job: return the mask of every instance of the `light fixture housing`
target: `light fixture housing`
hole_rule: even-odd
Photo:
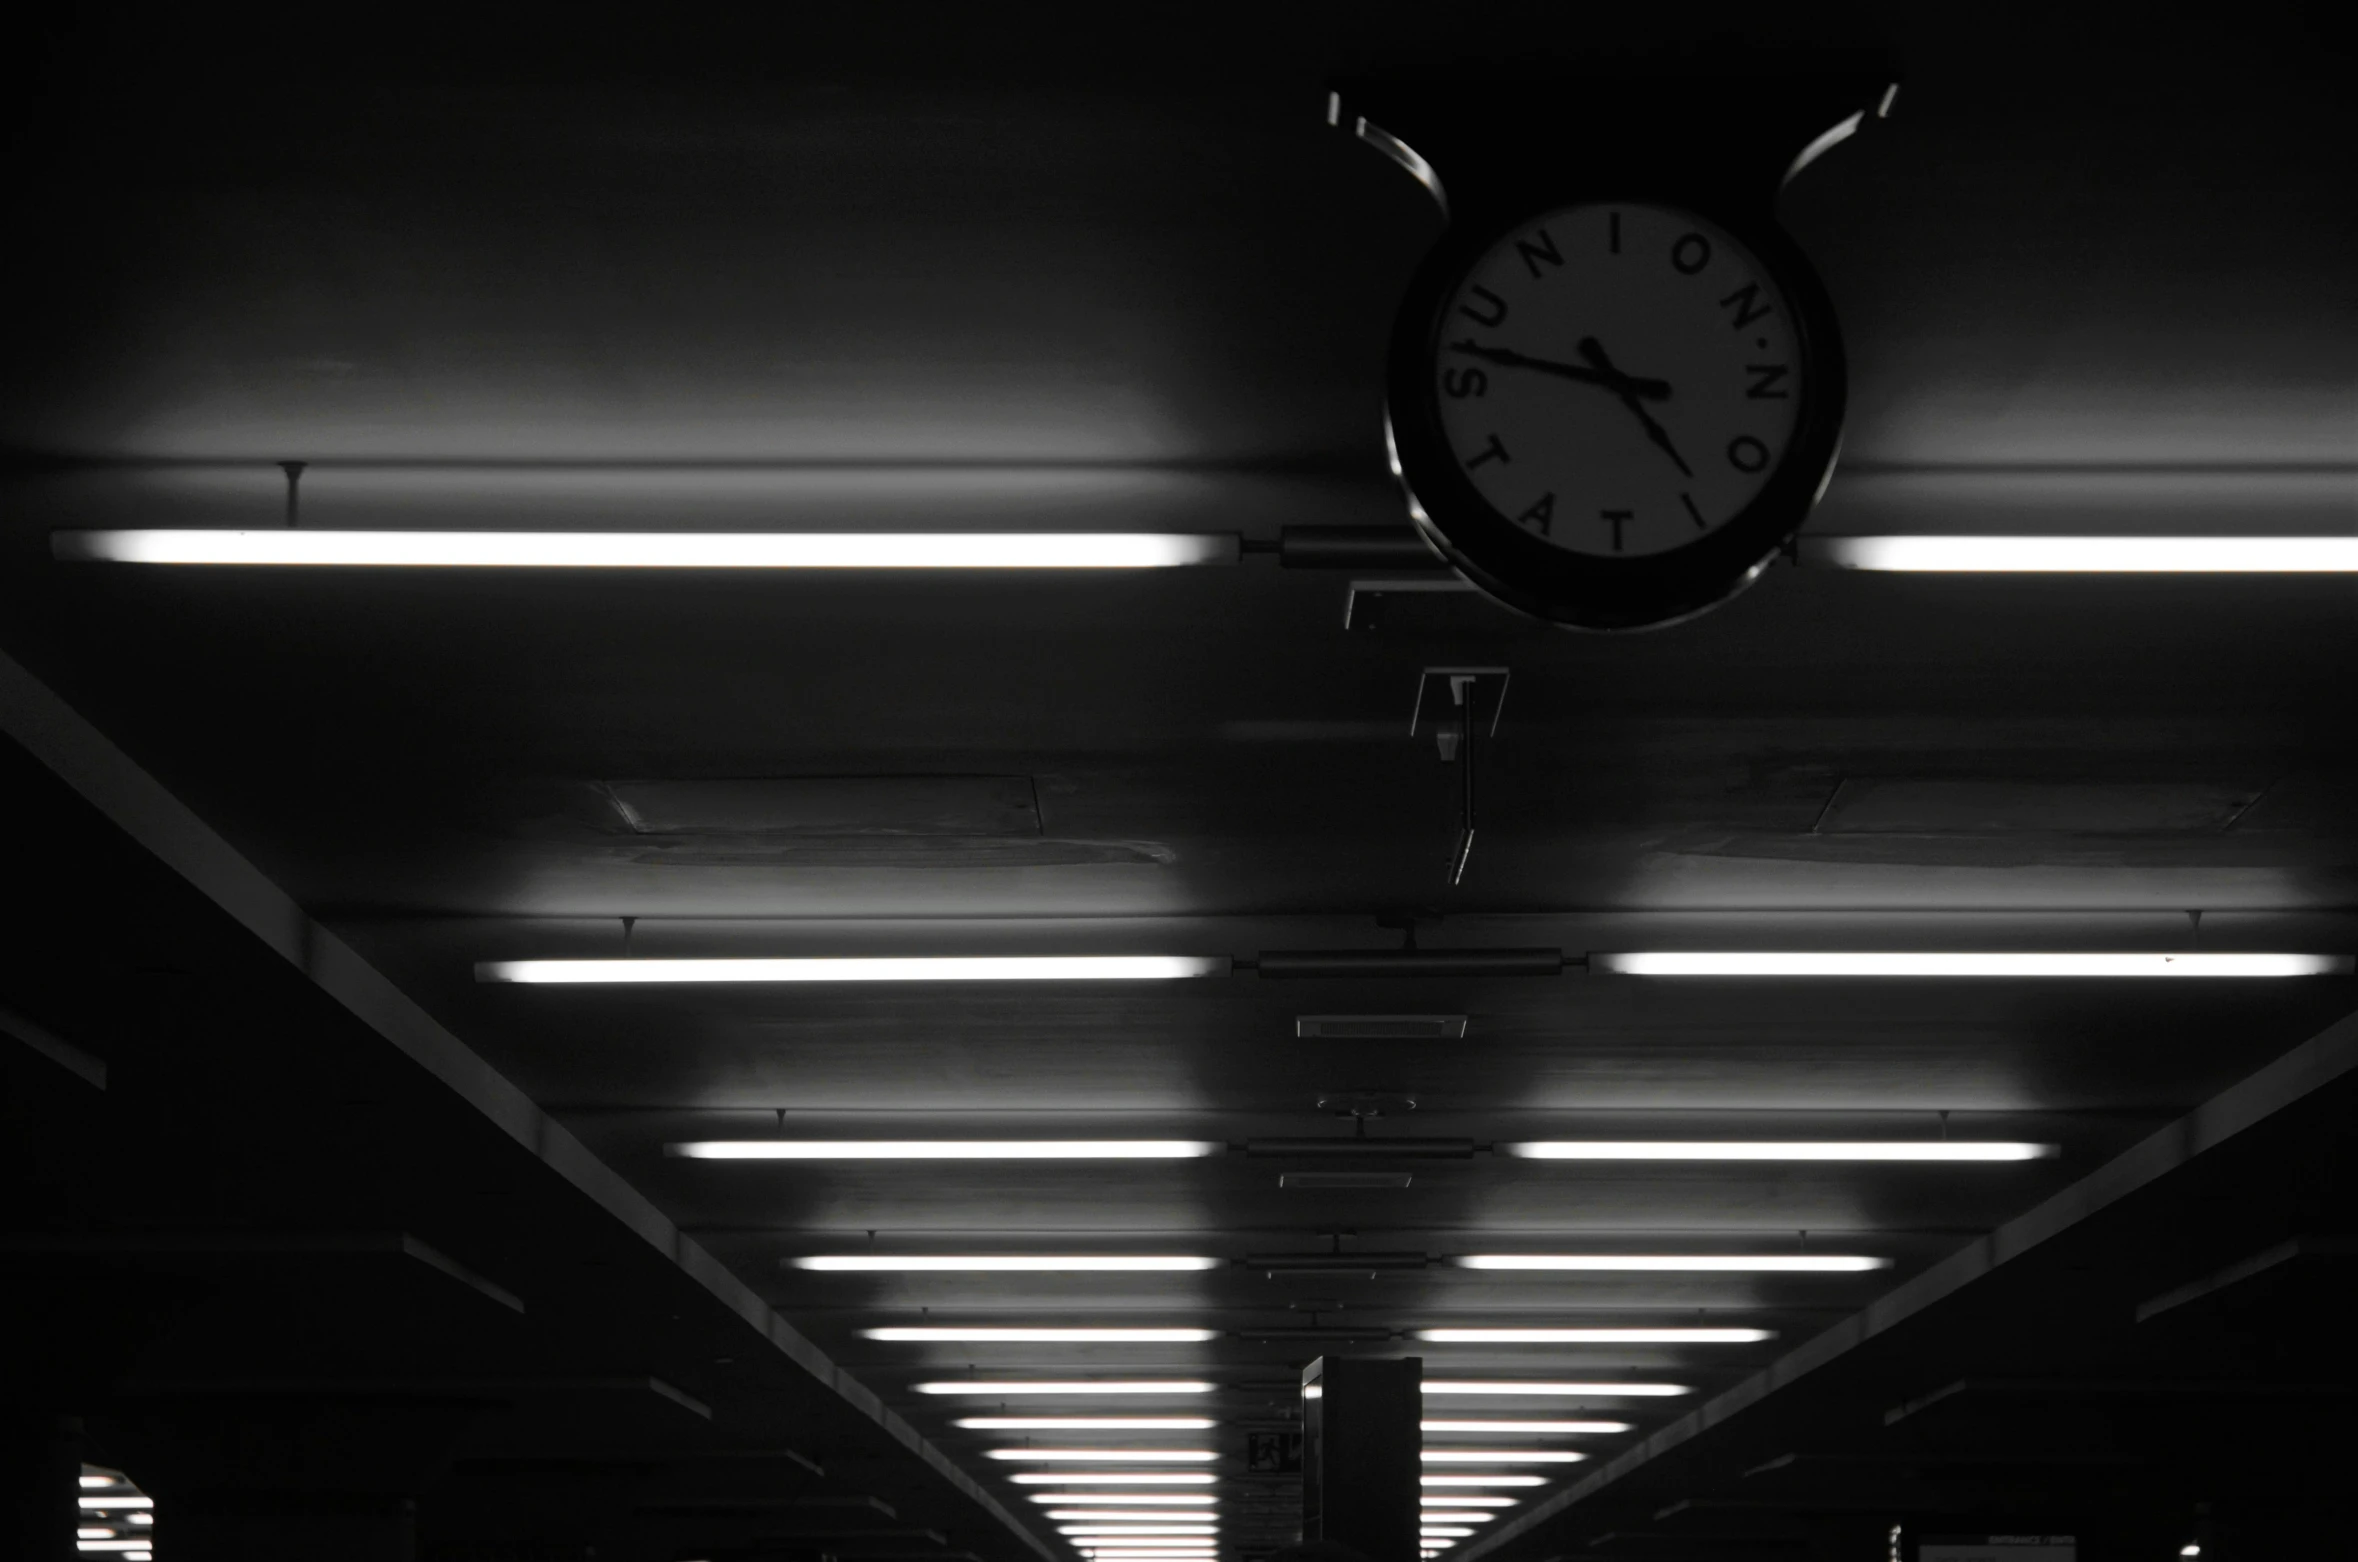
[[[1222,1143],[1196,1140],[1071,1140],[715,1140],[666,1143],[667,1157],[720,1160],[850,1161],[895,1160],[921,1161],[1158,1160],[1202,1158],[1221,1152]]]
[[[1242,552],[1237,534],[1137,533],[895,533],[234,529],[166,529],[59,530],[52,533],[52,557],[62,562],[214,566],[866,570],[1125,570],[1234,564]]]
[[[1671,1326],[1644,1328],[1437,1328],[1414,1331],[1417,1339],[1435,1343],[1533,1344],[1738,1344],[1755,1343],[1775,1338],[1773,1331],[1748,1327]]]
[[[1499,1151],[1514,1157],[1544,1160],[1661,1162],[1836,1162],[2011,1163],[2053,1158],[2060,1153],[2056,1144],[2003,1141],[1905,1140],[1901,1141],[1834,1140],[1708,1140],[1690,1141],[1589,1140],[1583,1141],[1526,1141],[1499,1145]]]
[[[1680,1255],[1640,1254],[1478,1254],[1460,1256],[1453,1261],[1460,1268],[1491,1271],[1614,1272],[1844,1273],[1868,1271],[1889,1267],[1889,1258],[1856,1255]]]
[[[1202,1343],[1216,1338],[1215,1330],[1187,1327],[1105,1327],[1101,1328],[1025,1327],[890,1326],[861,1330],[864,1338],[885,1342],[1024,1343]]]
[[[1232,964],[1227,958],[1168,955],[1064,955],[1055,956],[535,959],[483,961],[474,966],[478,982],[544,985],[859,983],[903,983],[1015,981],[1157,981],[1225,975]]]
[[[862,1254],[801,1256],[788,1260],[792,1267],[818,1272],[1180,1272],[1212,1270],[1223,1262],[1214,1257],[1179,1255],[949,1255],[893,1256]]]
[[[1807,566],[1873,571],[1964,573],[2243,574],[2358,573],[2358,536],[1861,535],[1857,536],[1805,536],[1797,540],[1797,560]]]
[[[1827,951],[1651,951],[1592,953],[1587,957],[1590,973],[1656,977],[2002,979],[2285,978],[2352,974],[2354,957],[2348,954],[2191,952]]]
[[[964,1380],[923,1382],[913,1385],[914,1392],[937,1396],[1015,1397],[1022,1396],[1127,1395],[1146,1397],[1165,1395],[1199,1395],[1213,1393],[1218,1386],[1210,1382],[1193,1380],[1105,1380]]]

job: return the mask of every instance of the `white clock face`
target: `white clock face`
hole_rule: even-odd
[[[1804,367],[1789,303],[1760,262],[1731,235],[1687,211],[1622,202],[1559,208],[1506,235],[1475,263],[1446,303],[1432,367],[1442,429],[1462,473],[1498,513],[1553,547],[1581,555],[1628,558],[1660,554],[1700,541],[1740,515],[1777,471],[1795,434]]]

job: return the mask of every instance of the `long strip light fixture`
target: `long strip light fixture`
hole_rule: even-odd
[[[1211,1429],[1217,1423],[1205,1417],[1028,1417],[983,1416],[958,1418],[953,1424],[962,1429],[1016,1431],[1062,1430],[1191,1431]]]
[[[1497,1395],[1584,1399],[1594,1397],[1674,1397],[1692,1393],[1690,1386],[1670,1383],[1560,1382],[1469,1380],[1426,1380],[1421,1391],[1427,1396],[1474,1397]]]
[[[691,1159],[812,1161],[931,1160],[1013,1161],[1046,1160],[1166,1160],[1200,1158],[1218,1153],[1226,1146],[1211,1140],[774,1140],[695,1140],[665,1145],[666,1155]]]
[[[1567,1464],[1585,1461],[1589,1456],[1585,1453],[1569,1450],[1428,1448],[1420,1451],[1420,1460],[1426,1463],[1494,1464]]]
[[[1207,1381],[1185,1380],[1104,1380],[964,1380],[923,1382],[913,1385],[914,1391],[925,1395],[994,1397],[1001,1396],[1130,1395],[1198,1395],[1216,1392],[1217,1385]]]
[[[1643,1255],[1621,1254],[1481,1254],[1460,1256],[1454,1263],[1466,1269],[1500,1271],[1651,1272],[1790,1272],[1817,1273],[1872,1271],[1890,1266],[1889,1258],[1854,1255]]]
[[[1485,1474],[1481,1475],[1437,1474],[1420,1474],[1420,1485],[1427,1488],[1519,1488],[1538,1487],[1546,1484],[1546,1477],[1526,1474]]]
[[[1669,1162],[1754,1161],[1885,1162],[2018,1162],[2052,1158],[2060,1152],[2054,1144],[2002,1141],[1905,1140],[1901,1141],[1737,1140],[1665,1141],[1526,1141],[1499,1145],[1499,1151],[1516,1157],[1546,1160]]]
[[[924,956],[868,957],[536,959],[481,961],[474,966],[478,982],[538,985],[889,983],[1002,981],[1141,981],[1186,979],[1228,974],[1233,962],[1223,957],[1164,955],[1056,955],[1048,956]]]
[[[1215,1506],[1219,1499],[1211,1494],[1202,1493],[1116,1492],[1045,1492],[1028,1494],[1029,1500],[1037,1504],[1077,1504],[1132,1505],[1147,1503],[1169,1506],[1189,1505],[1200,1506]]]
[[[2018,1162],[2055,1157],[2060,1147],[2050,1143],[1954,1140],[1582,1140],[1508,1142],[1495,1147],[1502,1154],[1540,1160],[1643,1161]],[[954,1161],[1167,1160],[1213,1157],[1227,1147],[1214,1140],[799,1140],[690,1140],[665,1144],[665,1155],[687,1159],[761,1161]],[[1743,1264],[1715,1259],[1665,1261],[1658,1265],[1630,1260],[1608,1262],[1601,1255],[1581,1268],[1798,1269],[1882,1266],[1764,1261]],[[1032,1263],[979,1259],[908,1266],[1029,1269]],[[1479,1268],[1568,1267],[1516,1261],[1517,1255],[1486,1255]],[[1166,1267],[1077,1258],[1062,1266],[1074,1269]],[[803,1266],[817,1268],[891,1269],[905,1261],[888,1261]],[[1193,1270],[1218,1266],[1192,1260],[1166,1266]]]
[[[1214,1330],[1192,1327],[1017,1327],[897,1326],[872,1328],[861,1331],[865,1338],[886,1342],[1025,1343],[1203,1343],[1217,1338]]]
[[[1631,1423],[1608,1420],[1541,1419],[1425,1419],[1420,1424],[1423,1432],[1497,1434],[1620,1434],[1632,1430]]]
[[[62,530],[52,533],[52,554],[59,561],[160,565],[358,567],[783,569],[788,570],[1124,570],[1233,564],[1241,557],[1241,538],[1235,534],[1145,533],[908,533],[231,529]]]
[[[1854,951],[1648,951],[1590,953],[1587,967],[1592,973],[1656,977],[1947,978],[2284,978],[2352,974],[2355,959],[2349,954],[2192,952]]]
[[[1953,535],[1881,535],[1805,537],[1799,540],[1798,559],[1803,565],[1870,571],[1982,573],[2228,574],[2358,573],[2358,536],[2253,536]]]
[[[1014,1485],[1131,1485],[1206,1486],[1214,1484],[1217,1477],[1209,1473],[1187,1472],[1097,1471],[1093,1472],[1025,1472],[1012,1474],[1008,1478]]]
[[[984,1456],[994,1460],[1013,1462],[1089,1462],[1174,1464],[1211,1462],[1217,1456],[1212,1450],[1159,1448],[1026,1448],[985,1449]]]
[[[1438,1343],[1529,1344],[1732,1344],[1755,1343],[1775,1338],[1773,1331],[1747,1327],[1679,1327],[1591,1328],[1432,1328],[1413,1331],[1417,1340]]]
[[[793,1267],[822,1272],[1175,1272],[1212,1270],[1221,1266],[1222,1260],[1213,1257],[1186,1255],[968,1255],[934,1256],[824,1255],[794,1258]]]

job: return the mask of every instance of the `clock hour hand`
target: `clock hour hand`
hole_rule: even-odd
[[[1671,386],[1663,380],[1634,378],[1605,367],[1584,367],[1535,357],[1509,349],[1489,346],[1468,340],[1450,343],[1451,350],[1504,366],[1527,368],[1602,387],[1625,398],[1666,399],[1671,396]]]
[[[1620,399],[1641,422],[1649,439],[1667,454],[1683,475],[1692,478],[1694,474],[1675,446],[1666,430],[1647,411],[1636,396],[1625,390],[1616,389]],[[1593,337],[1586,337],[1578,345],[1581,355],[1594,368],[1619,380],[1627,379],[1615,367],[1599,341]]]

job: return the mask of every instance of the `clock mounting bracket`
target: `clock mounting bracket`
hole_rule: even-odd
[[[1888,62],[1875,58],[1797,64],[1732,61],[1531,77],[1487,76],[1478,80],[1375,76],[1341,80],[1330,87],[1326,118],[1400,166],[1427,191],[1452,223],[1506,221],[1559,200],[1639,189],[1713,215],[1764,216],[1789,180],[1870,121],[1889,117],[1900,85]]]

